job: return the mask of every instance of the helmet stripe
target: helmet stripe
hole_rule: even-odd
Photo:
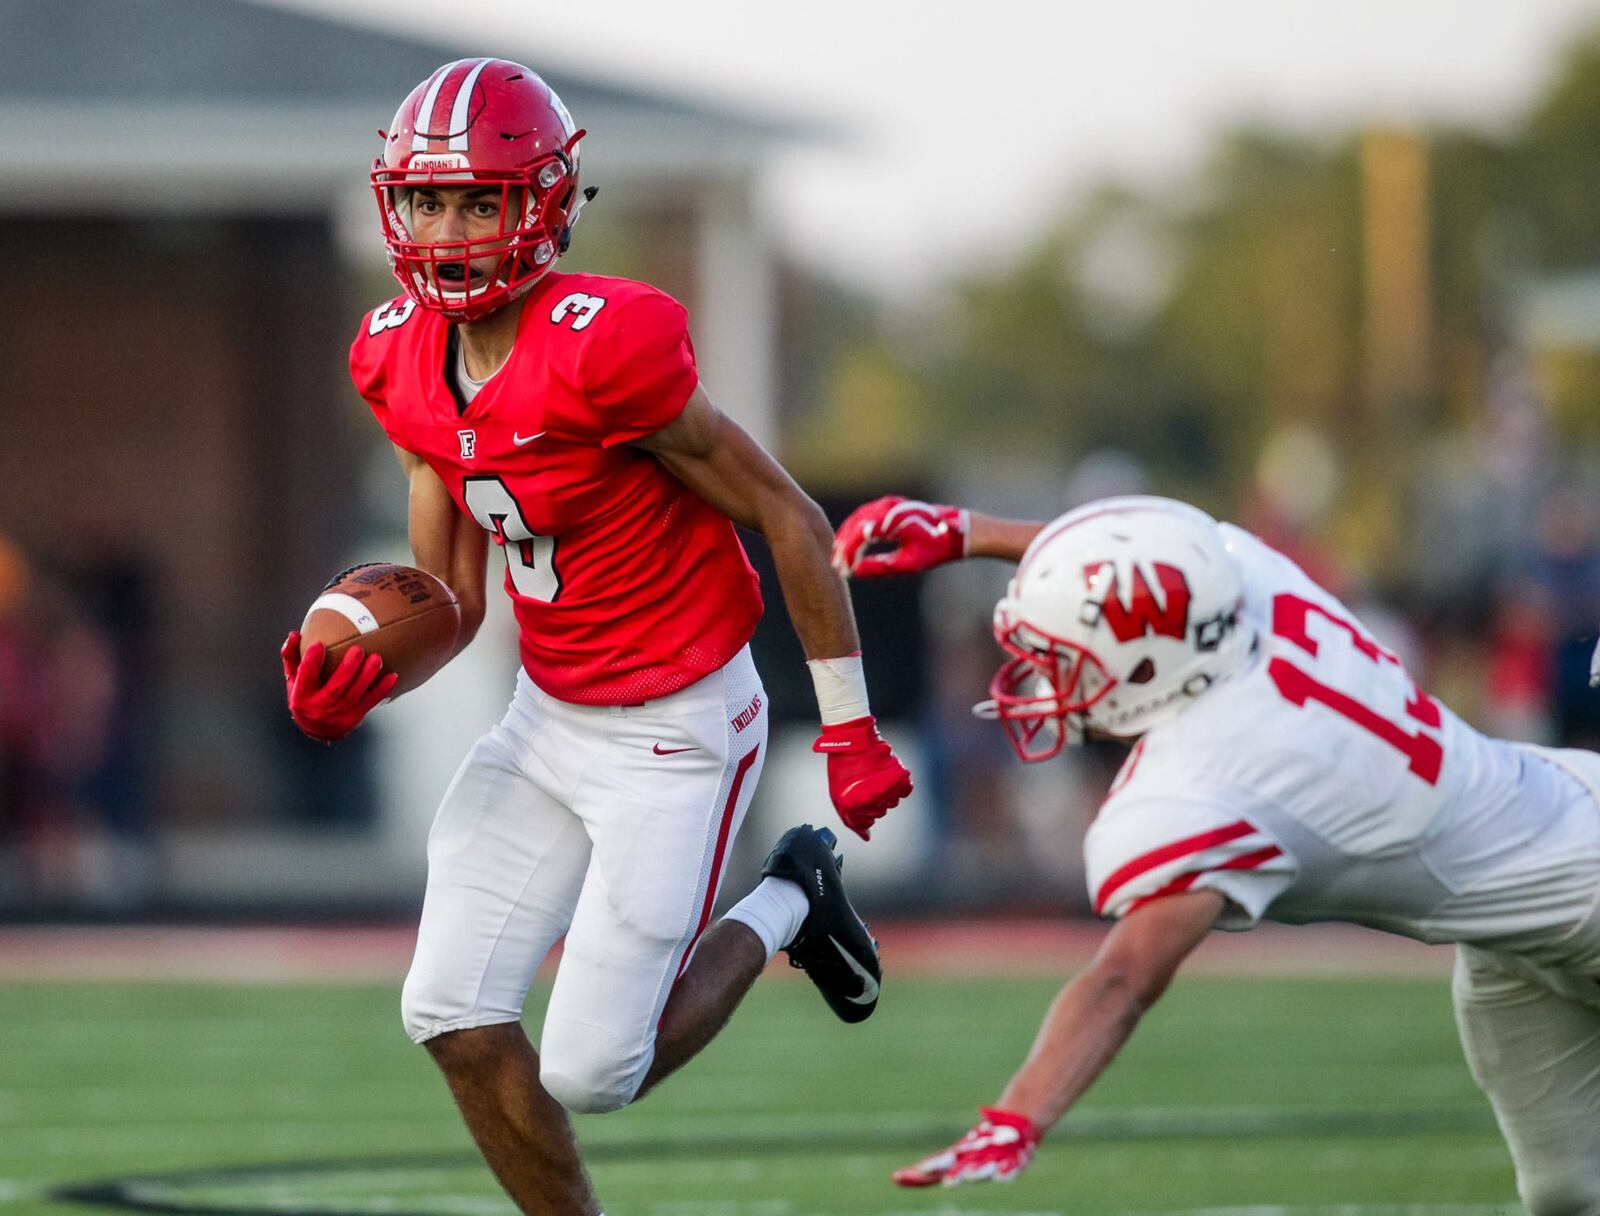
[[[454,69],[467,61],[457,60],[440,69],[431,81],[427,92],[419,105],[414,124],[413,152],[427,151],[430,133],[433,129],[433,112],[439,95],[446,80]]]
[[[479,75],[491,60],[486,58],[480,60],[463,81],[456,95],[452,111],[449,130],[452,134],[449,144],[450,151],[469,151],[468,133],[470,100]]]

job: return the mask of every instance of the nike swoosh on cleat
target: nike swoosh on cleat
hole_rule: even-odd
[[[827,938],[836,948],[852,971],[858,975],[864,983],[860,996],[846,998],[853,1003],[863,1005],[870,1004],[877,1000],[879,995],[879,982],[853,956],[853,955],[830,934]]]
[[[697,747],[688,747],[663,749],[658,741],[652,748],[655,755],[663,756],[681,753],[690,751],[699,750]]]

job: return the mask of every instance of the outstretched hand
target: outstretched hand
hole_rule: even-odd
[[[1012,1181],[1029,1165],[1039,1140],[1039,1132],[1030,1118],[1018,1113],[985,1107],[980,1109],[980,1122],[951,1147],[893,1173],[893,1182],[904,1187],[952,1186],[985,1181]]]
[[[845,577],[867,578],[916,573],[966,556],[969,532],[969,515],[966,510],[945,504],[934,504],[898,496],[885,496],[855,509],[836,531],[831,558],[834,568]]]

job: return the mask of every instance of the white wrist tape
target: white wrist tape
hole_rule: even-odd
[[[858,655],[837,658],[811,660],[807,662],[813,681],[823,725],[834,725],[870,715],[862,658]]]

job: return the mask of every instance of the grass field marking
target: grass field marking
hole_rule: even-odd
[[[41,1183],[28,1180],[0,1178],[0,1205],[39,1198],[44,1189]]]
[[[322,1122],[287,1118],[268,1120],[235,1120],[222,1129],[229,1135],[248,1127],[252,1150],[267,1152],[307,1152],[338,1141],[340,1136],[348,1133],[355,1120]],[[171,1148],[175,1133],[184,1136],[189,1143],[201,1143],[219,1131],[216,1121],[193,1120],[189,1121],[95,1127],[92,1131],[97,1151],[146,1154]],[[16,1153],[25,1144],[29,1159],[75,1159],[82,1155],[86,1130],[82,1127],[6,1128],[3,1152]],[[363,1132],[389,1129],[395,1138],[411,1138],[427,1128],[414,1119],[359,1120]],[[460,1117],[451,1111],[441,1113],[436,1121],[441,1134],[455,1135],[460,1128]]]
[[[64,1084],[50,1087],[54,1120],[44,1123],[30,1106],[40,1087],[16,1086],[0,1091],[0,1129],[8,1135],[15,1126],[47,1127],[71,1117],[75,1126],[152,1122],[152,1116],[165,1116],[173,1122],[195,1117],[192,1112],[203,1111],[206,1121],[301,1117],[309,1111],[363,1118],[372,1110],[394,1111],[400,1105],[414,1108],[419,1119],[429,1117],[438,1105],[434,1095],[418,1095],[415,1086],[406,1081],[359,1081],[340,1084],[336,1103],[331,1104],[312,1078],[294,1082],[280,1082],[244,1088],[233,1082],[186,1082],[180,1092],[169,1083],[133,1082],[123,1085],[108,1085],[98,1081],[81,1085]]]
[[[1359,1203],[1308,1207],[1269,1205],[1149,1210],[1116,1212],[1107,1216],[1526,1216],[1521,1205],[1444,1204],[1364,1205]],[[1070,1213],[1060,1210],[1026,1212],[943,1206],[936,1208],[899,1209],[883,1212],[878,1216],[1082,1216],[1081,1212]],[[823,1213],[799,1213],[795,1216],[824,1216]]]
[[[1077,1112],[1052,1133],[1051,1142],[1318,1136],[1358,1139],[1493,1130],[1495,1124],[1487,1106],[1413,1111],[1328,1111],[1273,1107],[1251,1108],[1188,1108],[1142,1108]],[[696,1116],[692,1135],[653,1135],[648,1144],[668,1155],[721,1143],[726,1150],[742,1153],[782,1151],[800,1138],[813,1139],[819,1124],[825,1121],[832,1134],[877,1146],[915,1149],[952,1140],[962,1129],[931,1118],[926,1110],[882,1112],[856,1118],[825,1112],[799,1112],[785,1116],[732,1115],[721,1118]],[[329,1142],[351,1126],[351,1119],[306,1120],[303,1115],[288,1114],[225,1119],[229,1130],[248,1128],[256,1148],[293,1150]],[[190,1137],[218,1128],[215,1117],[91,1124],[102,1147],[127,1152],[167,1144],[176,1136]],[[81,1121],[5,1128],[8,1149],[24,1146],[39,1156],[65,1156],[81,1150],[85,1124]],[[635,1128],[608,1132],[593,1124],[582,1124],[579,1132],[586,1154],[638,1156],[645,1146]],[[407,1139],[430,1126],[453,1133],[458,1127],[454,1113],[441,1105],[429,1114],[388,1119],[360,1118],[363,1130],[388,1127]]]
[[[1337,1204],[1311,1207],[1264,1205],[1118,1213],[1114,1216],[1524,1216],[1524,1209],[1515,1204]],[[965,1212],[960,1216],[980,1216],[976,1213]]]
[[[944,1206],[936,1208],[922,1208],[890,1211],[878,1214],[878,1216],[1069,1216],[1067,1212],[1060,1210],[1023,1211],[974,1209],[966,1207],[959,1208]],[[1072,1213],[1070,1216],[1082,1216],[1082,1213]],[[814,1216],[807,1213],[802,1216]]]
[[[391,1195],[417,1193],[430,1176],[480,1162],[475,1151],[456,1151],[243,1164],[120,1176],[50,1188],[50,1198],[134,1211],[210,1216],[286,1213],[308,1216],[509,1216],[509,1208],[490,1197],[454,1193],[428,1197],[426,1213],[407,1213]],[[1202,1109],[1110,1112],[1101,1121],[1079,1116],[1071,1141],[1123,1141],[1212,1138],[1219,1136],[1311,1136],[1356,1139],[1489,1129],[1494,1125],[1483,1111],[1343,1112]],[[924,1112],[898,1112],[901,1124],[880,1117],[847,1127],[835,1121],[819,1137],[816,1115],[780,1120],[743,1120],[739,1135],[708,1136],[698,1127],[694,1136],[599,1137],[585,1142],[585,1156],[597,1163],[703,1158],[717,1160],[721,1169],[736,1161],[758,1168],[760,1160],[804,1144],[807,1149],[870,1156],[891,1149],[914,1152],[946,1134],[929,1126]],[[1267,1206],[1124,1212],[1119,1216],[1510,1216],[1515,1207],[1488,1205],[1379,1205]],[[711,1214],[699,1203],[695,1216],[814,1216],[806,1212],[776,1211],[768,1199],[718,1206]],[[652,1216],[685,1216],[685,1210],[674,1201],[650,1207]],[[296,1147],[307,1147],[309,1127],[295,1124]],[[362,1186],[389,1193],[366,1196],[347,1193]],[[1004,1216],[1066,1216],[1058,1213],[1010,1213]],[[921,1209],[895,1216],[940,1216]],[[979,1216],[963,1208],[958,1216]]]

